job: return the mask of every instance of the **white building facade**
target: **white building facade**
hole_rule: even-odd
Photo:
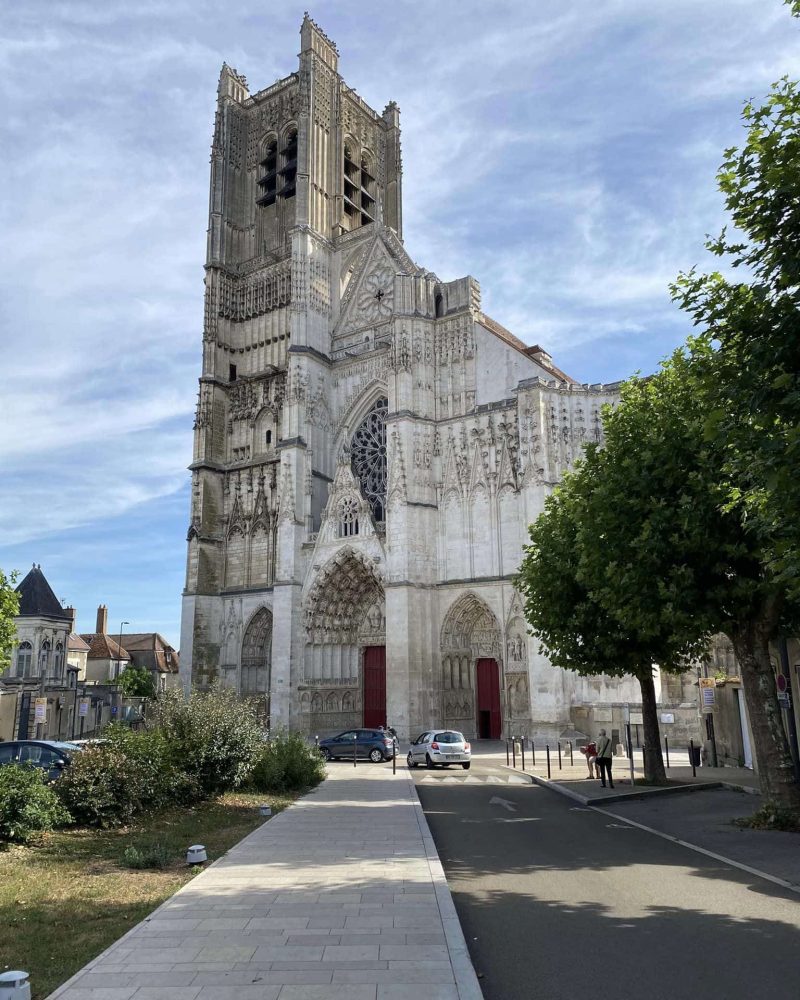
[[[551,666],[527,632],[514,582],[530,524],[543,509],[544,499],[588,441],[600,440],[600,406],[616,399],[615,387],[575,384],[539,347],[528,347],[481,312],[480,286],[471,276],[447,283],[414,262],[403,248],[399,111],[392,102],[378,115],[342,80],[334,43],[307,16],[302,23],[299,71],[252,95],[243,77],[224,65],[220,79],[212,155],[202,372],[196,419],[191,508],[181,641],[181,670],[185,687],[220,681],[266,701],[271,724],[318,734],[356,725],[393,724],[404,737],[436,724],[461,729],[472,738],[553,732],[568,724],[571,706],[639,699],[638,687],[617,681],[581,678]]]

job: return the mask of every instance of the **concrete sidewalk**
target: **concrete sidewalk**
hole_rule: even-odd
[[[405,768],[393,775],[390,765],[332,763],[327,780],[313,792],[253,832],[54,993],[48,1000],[329,1000],[418,1000],[480,1000],[481,993],[439,860],[412,782]]]

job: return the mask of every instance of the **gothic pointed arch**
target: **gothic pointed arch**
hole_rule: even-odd
[[[251,618],[245,630],[242,642],[239,691],[243,695],[250,695],[270,693],[273,615],[267,607],[261,607]]]
[[[487,604],[473,592],[467,592],[458,598],[450,608],[445,616],[441,632],[441,651],[463,652],[475,657],[489,657],[502,660],[502,633],[498,620]]]
[[[306,626],[310,641],[316,643],[353,643],[357,641],[359,628],[371,607],[378,601],[383,602],[383,584],[375,564],[367,557],[346,545],[323,566],[311,587],[305,602]]]

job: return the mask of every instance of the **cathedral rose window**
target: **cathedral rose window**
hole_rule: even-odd
[[[351,467],[354,475],[359,482],[362,494],[370,505],[374,517],[377,522],[383,522],[385,518],[385,506],[387,474],[386,423],[388,400],[384,397],[378,399],[354,433],[351,442]]]

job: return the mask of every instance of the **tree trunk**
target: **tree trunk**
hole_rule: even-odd
[[[661,749],[656,696],[652,669],[648,666],[645,673],[638,678],[640,684],[642,696],[642,716],[645,746],[645,780],[649,783],[661,785],[667,785],[667,779]]]
[[[774,631],[774,615],[768,613],[759,619],[731,629],[730,637],[739,663],[746,704],[753,737],[753,746],[762,793],[766,799],[784,808],[800,812],[800,787],[795,779],[793,762],[777,696],[775,673],[770,657],[769,643]]]

